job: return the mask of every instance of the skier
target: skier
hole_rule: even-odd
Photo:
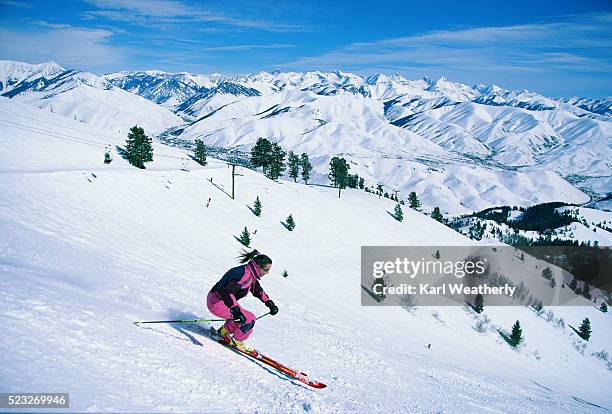
[[[261,254],[256,250],[240,254],[240,261],[243,265],[229,269],[224,275],[213,287],[207,295],[207,307],[211,313],[221,318],[228,319],[218,331],[219,335],[243,351],[252,352],[253,348],[243,342],[249,337],[252,332],[256,319],[255,315],[238,304],[238,300],[246,296],[249,291],[263,302],[270,310],[271,315],[277,314],[279,309],[263,290],[259,282],[260,278],[270,272],[272,261],[268,256]]]

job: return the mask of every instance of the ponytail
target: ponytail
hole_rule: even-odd
[[[250,252],[245,250],[238,256],[240,263],[246,263],[252,260],[254,260],[257,265],[262,269],[265,265],[272,264],[271,258],[266,255],[260,254],[256,249]]]

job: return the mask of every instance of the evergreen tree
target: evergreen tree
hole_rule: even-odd
[[[338,193],[340,198],[340,190],[346,187],[347,182],[348,178],[348,172],[350,167],[345,159],[340,157],[334,156],[330,162],[330,171],[328,176],[332,183],[332,185],[338,187],[339,192]]]
[[[153,161],[153,154],[152,139],[146,136],[143,128],[135,126],[130,129],[126,143],[126,147],[125,151],[127,160],[133,165],[144,170],[144,163],[147,162]]]
[[[475,298],[474,307],[475,312],[480,313],[484,310],[484,299],[482,294],[477,294]]]
[[[355,175],[348,174],[347,177],[347,186],[350,188],[357,188],[358,186],[359,181],[359,177],[356,173]]]
[[[295,227],[295,222],[291,214],[287,217],[287,218],[285,222],[285,227],[286,227],[288,231],[292,231]]]
[[[439,207],[435,207],[431,214],[431,217],[435,220],[439,222],[442,222],[443,220],[443,216],[441,212],[440,211]]]
[[[110,151],[110,146],[108,146],[105,148],[104,159],[104,163],[106,164],[110,164],[112,161],[112,157]]]
[[[244,246],[249,247],[251,241],[250,237],[250,233],[247,228],[246,225],[243,231],[240,236],[239,240]]]
[[[587,299],[591,299],[592,297],[590,293],[590,287],[585,281],[584,287],[582,293],[583,296]]]
[[[383,186],[383,185],[384,184],[377,184],[377,196],[378,194],[380,199],[380,195],[381,197],[384,191]]]
[[[599,309],[600,309],[601,312],[606,313],[608,312],[608,307],[606,303],[607,302],[602,302],[602,303]]]
[[[300,158],[291,151],[290,151],[288,155],[289,176],[294,179],[294,182],[297,182],[297,178],[299,177],[300,167]]]
[[[207,151],[205,146],[202,140],[196,138],[195,142],[196,146],[194,150],[194,155],[193,157],[196,162],[202,166],[206,166],[207,165],[207,161],[206,159],[207,155]]]
[[[556,286],[556,282],[554,278],[551,278],[549,284],[550,287],[553,288]]]
[[[403,212],[400,205],[398,204],[396,204],[393,217],[398,221],[400,221],[400,223],[403,219]]]
[[[548,280],[550,280],[553,278],[553,274],[551,269],[548,267],[546,267],[542,272],[542,277]]]
[[[363,177],[360,177],[359,180],[359,184],[358,182],[359,188],[360,189],[364,189],[365,185],[365,181]]]
[[[409,195],[409,207],[418,211],[420,210],[421,204],[420,200],[419,200],[417,195],[416,192],[411,192]]]
[[[300,162],[302,170],[302,178],[307,185],[310,177],[310,174],[313,168],[306,153],[302,153],[300,157]]]
[[[259,217],[261,215],[262,209],[262,205],[258,196],[257,196],[253,206],[253,211],[255,215]]]
[[[512,332],[510,338],[510,345],[514,347],[518,346],[522,340],[522,330],[519,321],[517,320],[515,324],[514,324],[512,328]]]
[[[272,153],[268,171],[267,170],[266,176],[272,180],[276,180],[281,177],[286,167],[285,164],[285,160],[286,152],[276,143],[272,143]]]
[[[282,276],[285,278],[289,277],[288,276],[288,274],[287,270],[285,270],[282,272]]]
[[[272,161],[273,147],[271,142],[267,138],[260,137],[251,151],[251,162],[254,167],[262,167],[265,175]]]
[[[587,342],[590,338],[592,331],[591,332],[590,322],[588,318],[585,318],[582,322],[582,323],[579,329],[579,336]]]
[[[572,275],[572,280],[570,284],[570,288],[575,291],[577,290],[577,281],[575,277],[573,276]]]

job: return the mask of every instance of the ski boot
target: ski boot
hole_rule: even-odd
[[[257,354],[253,347],[252,347],[246,343],[238,340],[232,337],[231,340],[232,345],[243,352],[250,354],[252,354],[257,355]]]

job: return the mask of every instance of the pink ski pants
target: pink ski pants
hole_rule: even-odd
[[[207,306],[210,312],[216,316],[227,320],[224,325],[227,331],[231,333],[235,339],[242,341],[246,340],[250,335],[252,333],[256,318],[254,314],[237,304],[241,310],[246,319],[245,323],[241,324],[233,321],[230,310],[221,299],[217,293],[211,292],[207,295]]]

